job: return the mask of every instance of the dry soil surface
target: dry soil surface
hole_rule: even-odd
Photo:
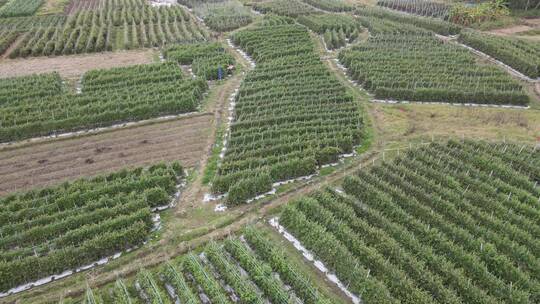
[[[39,73],[46,73],[56,71],[62,76],[66,78],[75,78],[80,76],[89,70],[125,66],[150,63],[152,62],[155,51],[146,49],[147,50],[123,51],[80,55],[76,55],[53,57],[39,57],[11,59],[4,59],[0,60],[0,78],[21,76]]]
[[[90,176],[118,170],[124,167],[131,167],[148,165],[162,160],[167,161],[179,160],[186,167],[196,166],[205,152],[213,118],[213,114],[203,114],[192,117],[185,117],[166,122],[123,129],[63,140],[56,140],[14,148],[7,147],[0,150],[0,195],[19,190],[23,190],[55,184],[85,176]]]

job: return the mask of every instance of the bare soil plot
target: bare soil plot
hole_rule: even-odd
[[[39,73],[44,73],[56,71],[62,76],[68,78],[72,78],[80,76],[89,70],[125,66],[140,64],[152,63],[155,50],[146,50],[122,51],[83,55],[76,55],[53,57],[19,58],[20,59],[6,59],[0,60],[0,78],[22,76]]]
[[[23,190],[55,184],[85,176],[92,176],[103,173],[115,171],[125,167],[143,166],[162,161],[169,161],[178,160],[186,167],[196,166],[205,153],[212,125],[213,115],[209,113],[190,117],[185,117],[161,123],[140,126],[63,140],[56,140],[14,148],[7,147],[0,150],[0,195],[19,190]]]

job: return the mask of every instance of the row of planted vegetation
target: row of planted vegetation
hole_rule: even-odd
[[[476,58],[467,50],[451,43],[446,43],[430,34],[396,34],[392,33],[370,37],[366,43],[357,45],[348,50],[342,51],[339,55],[339,59],[348,69],[349,74],[369,91],[373,92],[376,99],[388,99],[414,101],[464,103],[503,104],[525,105],[530,101],[521,84],[504,71],[494,66],[477,63]]]
[[[319,165],[337,162],[339,154],[352,152],[355,146],[361,143],[361,133],[363,128],[362,115],[354,101],[352,95],[332,74],[320,60],[314,49],[314,45],[306,29],[298,25],[262,26],[235,33],[233,37],[234,43],[247,52],[256,61],[256,68],[247,74],[237,94],[233,120],[228,138],[226,152],[219,166],[218,173],[212,184],[213,191],[220,193],[228,193],[227,199],[231,203],[239,203],[256,195],[271,190],[272,183],[316,173]]]
[[[324,304],[332,303],[311,281],[308,275],[280,249],[276,246],[277,244],[258,228],[246,227],[242,232],[240,237],[232,237],[220,242],[211,242],[200,249],[160,265],[151,271],[143,269],[133,278],[118,281],[98,290],[88,290],[82,299],[63,299],[64,304],[79,303],[105,304],[114,303],[188,303],[192,304],[205,303],[252,303],[256,304],[271,303],[291,303]]]
[[[166,115],[192,112],[196,110],[208,86],[205,80],[186,78],[176,64],[171,62],[91,71],[83,75],[81,93],[69,92],[57,73],[0,79],[0,117],[1,121],[0,142],[18,140],[26,138],[89,128],[110,126],[115,123],[145,119]]]
[[[91,264],[103,258],[143,244],[148,238],[154,226],[151,209],[169,204],[184,175],[183,167],[178,163],[154,165],[146,169],[140,168],[120,171],[106,175],[65,183],[59,186],[10,195],[0,199],[0,291],[5,292],[13,287],[53,275],[59,275],[66,271],[71,271],[78,267]]]
[[[0,30],[4,29],[17,34],[23,37],[15,49],[10,53],[10,57],[61,55],[109,51],[120,49],[130,49],[148,47],[156,47],[174,43],[186,43],[206,41],[210,38],[208,32],[202,27],[182,8],[178,6],[154,8],[142,1],[121,1],[103,0],[103,4],[96,10],[82,10],[57,22],[40,22],[41,18],[37,18],[35,23],[31,23],[26,27],[18,27],[18,23],[23,22],[17,18],[10,22],[0,23]],[[0,40],[0,46],[4,44]]]
[[[279,218],[280,223],[331,269],[352,292],[359,295],[364,303],[535,303],[540,302],[540,223],[540,190],[537,185],[540,180],[540,156],[534,147],[509,144],[493,144],[471,141],[462,142],[452,141],[446,144],[434,144],[409,151],[392,161],[373,166],[346,177],[342,184],[343,192],[330,189],[321,190],[287,205]]]
[[[225,77],[227,73],[232,72],[227,68],[231,65],[234,65],[235,61],[231,54],[227,53],[224,48],[220,43],[199,43],[195,44],[174,45],[169,47],[164,50],[165,57],[170,61],[176,62],[182,65],[191,65],[193,74],[208,80],[215,80],[219,78],[221,69],[221,77]]]

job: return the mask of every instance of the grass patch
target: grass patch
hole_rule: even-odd
[[[219,161],[219,156],[221,151],[223,147],[223,137],[225,133],[224,127],[220,127],[216,132],[216,142],[213,146],[212,150],[212,154],[210,158],[204,171],[202,181],[203,185],[208,185],[212,181],[215,176],[217,172]]]

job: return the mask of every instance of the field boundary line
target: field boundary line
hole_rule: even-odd
[[[453,106],[464,107],[478,107],[501,108],[505,108],[520,109],[525,110],[530,109],[530,106],[523,106],[503,104],[494,104],[472,103],[457,103],[441,102],[417,101],[396,100],[384,99],[372,99],[370,100],[372,103],[393,104],[418,104],[441,105]]]

